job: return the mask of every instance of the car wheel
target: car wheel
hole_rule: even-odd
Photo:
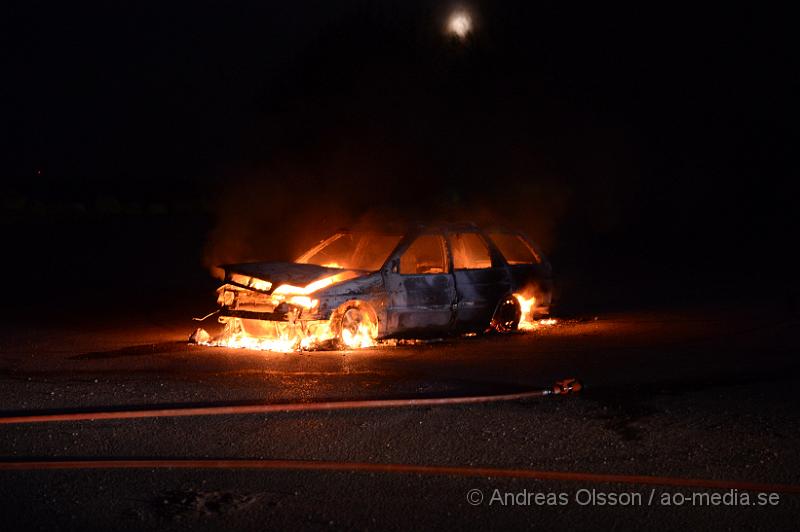
[[[373,314],[367,306],[362,304],[349,304],[337,312],[338,316],[334,324],[336,336],[336,341],[341,349],[349,349],[373,346],[377,335],[377,324],[374,319]]]
[[[490,324],[490,329],[502,334],[509,333],[517,330],[521,317],[521,308],[517,299],[512,296],[506,296],[498,305]]]

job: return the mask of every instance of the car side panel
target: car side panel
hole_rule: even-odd
[[[485,330],[488,326],[498,303],[500,299],[509,293],[511,288],[511,281],[508,271],[504,266],[482,269],[456,270],[454,274],[457,294],[456,311],[456,330],[461,332]]]
[[[389,335],[401,335],[411,333],[422,336],[446,333],[451,326],[453,317],[453,305],[455,301],[455,287],[452,275],[448,273],[436,274],[406,275],[388,272],[385,276],[389,305],[387,309],[387,331]]]

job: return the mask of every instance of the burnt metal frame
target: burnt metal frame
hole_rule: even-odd
[[[492,268],[503,268],[511,279],[511,266],[505,257],[489,235],[491,231],[504,233],[521,237],[524,244],[531,249],[536,259],[542,264],[541,254],[538,249],[526,235],[518,231],[511,231],[498,227],[492,227],[485,230],[472,223],[417,225],[408,229],[403,233],[399,242],[390,253],[380,269],[370,273],[381,273],[385,289],[385,275],[389,274],[404,275],[413,275],[399,273],[399,260],[418,237],[429,234],[443,237],[447,263],[447,272],[442,272],[455,277],[455,271],[450,240],[450,235],[457,233],[477,233],[488,249],[492,263]],[[296,319],[302,320],[302,309],[292,310],[281,312],[265,312],[231,309],[223,306],[220,316],[269,321],[291,321],[293,312],[298,312]],[[307,257],[318,251],[325,244],[353,231],[341,230],[321,242],[303,254],[299,258]],[[229,284],[264,294],[270,294],[275,287],[267,292],[226,280]],[[510,291],[500,295],[499,301],[511,295]],[[392,271],[396,264],[398,271]]]

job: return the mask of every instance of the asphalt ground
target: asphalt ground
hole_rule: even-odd
[[[131,319],[112,314],[56,322],[7,325],[0,336],[0,409],[5,414],[102,409],[459,396],[512,393],[546,387],[565,377],[578,377],[587,387],[578,395],[476,405],[78,422],[1,426],[0,453],[4,460],[123,458],[248,458],[488,467],[800,484],[800,419],[797,413],[798,317],[768,306],[740,308],[728,306],[609,313],[562,319],[558,325],[523,334],[448,339],[430,343],[339,352],[271,353],[188,345],[191,311],[140,313]],[[266,529],[555,528],[635,528],[789,529],[797,522],[800,496],[638,485],[388,473],[147,468],[135,470],[0,471],[0,500],[7,529]],[[714,492],[720,499],[716,505],[703,497]]]

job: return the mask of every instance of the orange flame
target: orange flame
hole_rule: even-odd
[[[514,296],[519,302],[521,310],[521,318],[518,327],[519,330],[534,330],[544,326],[551,326],[556,324],[558,320],[551,318],[538,320],[534,319],[533,310],[534,310],[536,301],[535,296],[526,297],[522,294],[515,292]]]
[[[223,333],[217,338],[205,338],[197,342],[203,345],[283,352],[316,349],[326,344],[347,349],[374,346],[377,335],[377,324],[370,314],[356,305],[348,316],[347,327],[343,324],[345,312],[335,312],[329,320],[300,320],[303,311],[313,309],[319,305],[319,300],[311,297],[318,290],[357,276],[358,272],[344,271],[314,281],[303,287],[286,284],[280,285],[269,294],[257,294],[237,286],[225,285],[220,288],[218,300],[221,305],[231,306],[237,298],[248,298],[248,306],[270,310],[285,302],[295,308],[289,313],[287,321],[270,321],[229,317],[219,318],[225,325]],[[268,291],[272,284],[267,281],[240,276],[231,280],[237,284],[262,291]]]

